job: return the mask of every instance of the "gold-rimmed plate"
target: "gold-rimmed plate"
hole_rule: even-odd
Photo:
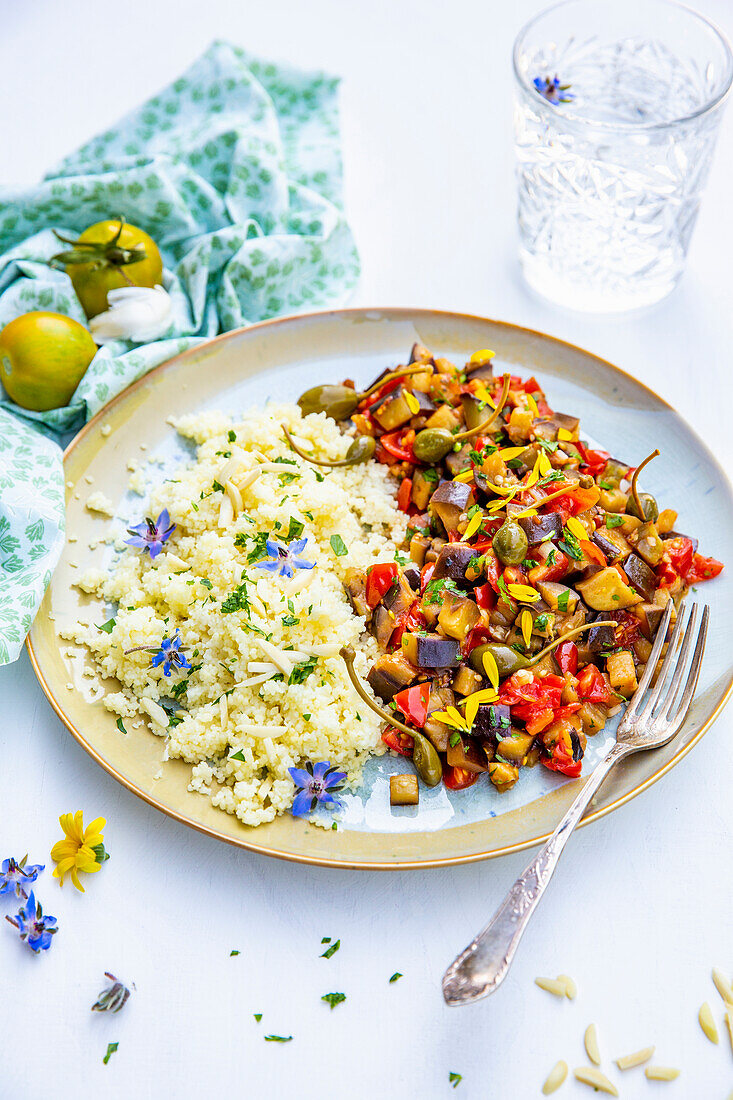
[[[679,512],[678,528],[698,536],[703,552],[722,559],[733,540],[733,491],[711,452],[670,406],[639,382],[588,352],[529,329],[481,318],[429,310],[354,309],[273,320],[218,337],[163,364],[111,402],[73,441],[65,455],[68,542],[28,639],[29,653],[41,686],[64,725],[97,762],[131,791],[174,818],[219,839],[274,857],[337,867],[391,869],[447,865],[494,857],[539,843],[550,833],[584,780],[566,781],[542,768],[526,769],[512,792],[499,796],[489,784],[476,784],[470,791],[449,793],[442,786],[422,795],[418,809],[389,809],[388,775],[395,765],[387,756],[368,764],[364,788],[349,800],[343,827],[329,832],[287,815],[254,829],[212,806],[206,797],[188,790],[191,767],[180,761],[163,762],[164,743],[142,726],[123,735],[83,674],[92,666],[83,651],[66,643],[60,633],[79,618],[89,618],[92,600],[73,586],[83,569],[105,565],[105,547],[88,548],[108,531],[110,522],[85,510],[85,499],[99,489],[121,510],[128,490],[128,459],[160,459],[147,470],[163,470],[185,453],[167,419],[208,408],[238,411],[271,398],[293,400],[312,384],[351,377],[364,384],[386,366],[402,362],[415,340],[459,362],[477,348],[492,347],[497,354],[497,368],[539,377],[554,408],[580,416],[584,432],[620,458],[634,464],[656,445],[663,454],[645,473],[645,488]],[[700,589],[711,606],[710,635],[698,691],[682,734],[670,746],[625,761],[606,782],[584,824],[603,816],[646,788],[682,758],[712,723],[732,690],[733,674],[728,638],[733,609],[733,582],[726,572]],[[589,741],[587,771],[608,742],[606,732]]]

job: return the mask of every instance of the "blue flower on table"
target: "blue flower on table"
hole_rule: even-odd
[[[342,789],[347,774],[334,769],[328,761],[315,763],[307,761],[304,768],[289,768],[288,770],[296,786],[296,792],[291,811],[294,817],[303,816],[321,807],[334,811],[343,809],[343,802],[336,796]]]
[[[0,896],[13,894],[17,897],[28,898],[27,887],[35,881],[37,877],[44,869],[46,865],[27,865],[27,854],[18,862],[12,857],[3,861],[0,873]]]
[[[309,570],[314,568],[315,563],[307,561],[299,557],[307,544],[308,538],[303,538],[286,544],[269,537],[266,541],[267,558],[257,564],[257,568],[261,568],[278,575],[292,578],[296,570],[304,569]]]
[[[52,937],[58,930],[56,917],[48,915],[44,916],[41,904],[37,903],[32,890],[25,906],[21,908],[15,917],[6,916],[6,920],[18,930],[21,939],[25,941],[30,949],[37,953],[50,947]]]
[[[190,669],[191,667],[182,650],[182,640],[178,627],[172,637],[163,639],[151,662],[151,667],[157,667],[163,664],[163,672],[165,676],[171,675],[172,669]]]
[[[128,529],[128,533],[132,535],[131,539],[125,540],[126,544],[142,550],[148,551],[152,560],[161,552],[163,546],[177,525],[171,524],[168,510],[164,509],[155,521],[148,517],[141,523]]]
[[[574,93],[569,92],[570,84],[560,84],[559,76],[555,75],[554,78],[547,76],[545,78],[535,77],[533,81],[534,86],[538,93],[550,103],[554,105],[571,102],[575,97]]]

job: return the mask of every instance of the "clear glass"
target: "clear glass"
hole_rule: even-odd
[[[569,308],[599,312],[633,309],[659,301],[672,290],[682,273],[733,72],[733,55],[722,33],[698,14],[669,0],[567,0],[537,16],[520,33],[513,48],[516,83],[515,120],[520,260],[526,281],[542,295]],[[553,94],[568,101],[551,102],[535,88],[534,78],[555,80],[571,88]]]

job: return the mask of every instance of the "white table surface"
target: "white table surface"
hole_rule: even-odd
[[[725,1035],[716,1049],[703,1037],[695,1016],[706,998],[721,1015],[709,971],[714,963],[733,975],[733,806],[730,759],[733,710],[724,715],[682,765],[629,805],[575,835],[503,989],[491,1000],[460,1010],[444,1008],[439,985],[443,968],[489,916],[526,861],[526,854],[456,869],[395,873],[352,873],[300,866],[249,855],[183,828],[129,794],[88,758],[51,712],[25,658],[0,674],[0,860],[10,853],[48,864],[37,891],[61,926],[51,951],[36,959],[7,929],[0,931],[0,1097],[4,1100],[190,1097],[449,1097],[448,1071],[464,1075],[456,1097],[517,1100],[535,1096],[556,1058],[583,1065],[582,1033],[596,1021],[605,1060],[655,1042],[658,1062],[683,1069],[674,1085],[650,1084],[639,1069],[622,1076],[622,1096],[723,1100],[733,1085],[733,1057]],[[228,37],[258,53],[343,73],[343,130],[348,207],[362,255],[363,279],[353,304],[437,307],[489,315],[547,331],[608,357],[668,398],[731,461],[730,401],[733,114],[727,117],[683,283],[669,300],[640,316],[590,319],[544,305],[522,286],[515,259],[509,60],[513,35],[537,4],[426,0],[249,0],[126,0],[126,4],[5,0],[0,5],[0,144],[3,182],[31,182],[51,163],[177,75],[215,37]],[[59,833],[57,816],[78,808],[106,816],[110,861],[82,895],[51,880],[49,850]],[[137,984],[125,1012],[110,1018],[89,1012],[107,968]],[[580,987],[577,1002],[559,1002],[533,985],[535,975],[571,972]],[[733,33],[730,0],[703,0],[706,14]],[[323,935],[341,938],[341,950],[329,961],[318,958]],[[320,996],[344,990],[348,1001],[331,1012]],[[558,1096],[590,1096],[588,1088],[569,1080]],[[295,1036],[287,1046],[262,1041],[269,1032]],[[120,1043],[108,1066],[101,1061],[110,1039]]]

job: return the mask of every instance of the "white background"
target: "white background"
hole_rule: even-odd
[[[583,1064],[582,1033],[595,1020],[605,1060],[655,1042],[658,1061],[683,1069],[675,1085],[654,1085],[636,1069],[621,1079],[622,1096],[724,1100],[733,1084],[733,1057],[724,1035],[716,1049],[702,1036],[695,1014],[705,998],[721,1013],[709,976],[712,963],[733,974],[730,745],[733,711],[728,711],[680,766],[632,804],[576,834],[501,992],[471,1009],[445,1009],[438,984],[444,967],[487,919],[525,862],[525,855],[457,869],[396,873],[351,873],[273,862],[215,842],[170,821],[118,786],[78,747],[49,709],[25,657],[0,673],[0,860],[10,853],[48,864],[59,813],[78,808],[107,817],[106,841],[113,858],[81,895],[43,875],[37,891],[62,927],[49,953],[37,958],[0,928],[0,1097],[4,1100],[190,1097],[449,1097],[448,1071],[464,1075],[456,1097],[501,1100],[533,1098],[556,1058]],[[517,269],[512,168],[510,49],[516,29],[536,10],[536,2],[354,0],[125,0],[125,4],[6,0],[0,6],[0,176],[4,182],[31,182],[51,163],[179,74],[215,36],[227,37],[260,54],[341,73],[348,211],[361,249],[364,275],[354,304],[430,306],[479,313],[538,328],[589,348],[635,374],[677,406],[724,460],[731,461],[730,395],[733,114],[727,118],[684,281],[669,300],[643,315],[599,320],[563,312],[539,302],[521,284]],[[107,968],[136,983],[138,990],[118,1018],[89,1013]],[[571,972],[581,989],[577,1002],[559,1002],[533,985],[534,976]],[[728,0],[704,0],[705,12],[731,34],[733,15]],[[342,948],[330,961],[318,959],[321,936],[341,937]],[[319,997],[343,990],[349,999],[332,1013]],[[569,1080],[559,1096],[592,1096],[586,1087]],[[295,1036],[287,1046],[262,1041],[269,1032]],[[101,1060],[110,1039],[120,1046],[107,1067]]]

